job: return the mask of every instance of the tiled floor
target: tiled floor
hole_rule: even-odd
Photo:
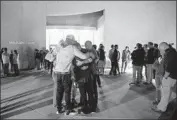
[[[22,75],[15,78],[13,77],[1,79],[1,117],[11,119],[28,119],[26,118],[33,119],[84,119],[113,118],[117,118],[121,119],[126,118],[143,119],[155,119],[159,118],[160,114],[154,112],[150,109],[154,94],[154,90],[147,90],[145,85],[141,85],[140,87],[132,86],[130,87],[128,84],[131,79],[131,74],[127,73],[122,75],[118,77],[108,76],[102,76],[101,79],[102,84],[102,88],[98,88],[99,96],[99,101],[98,106],[100,111],[97,113],[86,115],[77,115],[73,116],[57,115],[55,114],[56,110],[52,105],[53,85],[52,77],[43,71],[29,71],[27,72],[21,73]],[[79,99],[79,92],[77,96],[77,102]]]

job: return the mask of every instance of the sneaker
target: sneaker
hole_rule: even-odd
[[[137,86],[139,87],[140,86],[140,82],[137,82],[136,85]]]
[[[76,111],[72,110],[66,110],[65,115],[76,115],[77,114]]]
[[[61,114],[65,112],[61,110],[57,110],[56,114]]]
[[[155,105],[156,105],[161,101],[159,100],[154,100],[152,103]]]
[[[148,85],[148,82],[144,82],[143,84]]]
[[[96,113],[96,108],[94,109],[93,110],[92,108],[91,113]]]
[[[129,83],[129,85],[134,85],[135,83],[136,82],[133,82]]]
[[[66,110],[65,113],[65,115],[69,115],[70,114],[70,110]]]

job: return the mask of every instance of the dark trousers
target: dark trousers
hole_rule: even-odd
[[[53,68],[53,62],[50,62],[50,73],[52,76]]]
[[[57,89],[56,94],[56,99],[57,109],[60,110],[62,109],[62,103],[63,95],[65,92],[65,98],[66,108],[64,109],[69,110],[71,109],[71,85],[72,87],[71,75],[69,74],[63,74],[55,73],[54,72],[53,77],[55,80],[57,85],[55,86],[57,86],[56,89]]]
[[[95,74],[93,78],[93,83],[92,84],[93,88],[94,102],[94,109],[98,108],[97,107],[98,101],[98,97],[97,84],[97,76]]]
[[[113,70],[114,62],[111,61],[111,69],[109,73],[111,76],[113,74]]]
[[[50,70],[50,66],[51,62],[49,61],[47,61],[47,69]]]
[[[96,80],[92,79],[94,78],[90,76],[89,75],[88,82],[80,82],[78,83],[81,96],[81,101],[82,109],[87,108],[88,105],[91,111],[95,109],[96,109],[97,105],[97,98],[96,100],[97,93],[96,95],[97,86],[95,90],[96,83]],[[88,101],[87,98],[87,94],[88,96]]]
[[[40,59],[36,59],[36,64],[37,70],[40,70]]]
[[[80,97],[81,109],[83,110],[87,108],[89,104],[90,107],[92,103],[91,99],[92,101],[93,100],[92,91],[91,93],[89,83],[79,82],[78,85],[80,93]],[[87,94],[89,99],[90,97],[90,100],[87,101]]]
[[[18,64],[13,64],[14,68],[15,75],[19,75],[19,73]]]
[[[101,81],[99,75],[96,74],[94,77],[96,77],[93,79],[96,79],[98,85],[101,86]]]
[[[3,64],[4,74],[7,75],[9,74],[9,63],[5,63],[7,64]]]
[[[113,74],[116,75],[117,74],[117,70],[120,75],[120,73],[118,61],[114,61],[116,62],[113,62]]]
[[[11,67],[10,71],[11,70],[12,73],[14,70],[14,66],[13,62],[10,62]]]
[[[156,70],[154,68],[153,71],[153,79],[155,79]]]

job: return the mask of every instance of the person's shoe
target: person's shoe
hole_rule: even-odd
[[[140,81],[136,82],[136,86],[140,87],[138,86],[140,86],[140,82],[138,82]]]
[[[160,101],[161,100],[155,100],[151,103],[154,105],[158,105]]]
[[[65,113],[65,115],[76,115],[77,114],[76,111],[72,110],[66,110]]]
[[[66,110],[65,113],[65,115],[69,115],[70,114],[70,110]]]
[[[129,85],[134,85],[135,83],[136,82],[133,82],[129,83]]]
[[[148,82],[144,82],[143,84],[148,85]]]
[[[56,114],[61,114],[65,112],[61,110],[57,110]]]
[[[92,113],[96,113],[96,107],[95,109],[91,109],[90,113],[91,112]]]
[[[156,105],[153,105],[151,108],[152,110],[156,112],[161,113],[165,112],[166,111],[159,110]]]
[[[72,107],[77,107],[78,105],[77,101],[74,99],[72,99],[72,103],[71,101]]]

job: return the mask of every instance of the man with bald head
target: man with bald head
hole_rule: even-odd
[[[57,89],[56,94],[56,98],[57,114],[62,113],[62,100],[64,92],[65,94],[65,101],[66,105],[65,109],[66,115],[69,115],[71,111],[71,85],[72,87],[71,72],[72,60],[73,60],[75,56],[81,59],[85,59],[89,58],[89,55],[87,54],[85,54],[80,51],[79,51],[77,47],[73,45],[72,44],[76,42],[73,35],[67,35],[65,42],[65,43],[62,48],[61,46],[60,48],[56,55],[56,62],[55,66],[53,70],[54,74],[53,73],[53,78],[56,82],[56,87]]]
[[[157,106],[153,106],[152,109],[157,112],[165,112],[167,108],[169,102],[171,98],[172,90],[172,88],[174,88],[176,84],[177,76],[177,52],[176,50],[171,48],[166,42],[162,42],[161,44],[160,42],[159,49],[161,54],[164,60],[164,62],[165,74],[163,75],[162,84],[162,93],[160,102]]]
[[[90,58],[92,59],[91,62],[90,61],[88,65],[89,69],[89,73],[90,73],[88,77],[88,83],[87,83],[89,87],[88,94],[89,94],[88,98],[89,96],[88,100],[90,109],[90,112],[96,112],[97,105],[98,101],[98,94],[97,90],[96,77],[95,77],[97,74],[98,73],[97,68],[98,57],[96,50],[93,48],[92,43],[91,41],[86,41],[85,43],[85,47],[86,49],[84,50],[85,52],[90,54]]]

